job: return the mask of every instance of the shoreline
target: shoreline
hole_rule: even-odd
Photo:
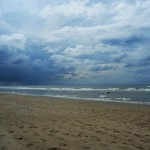
[[[127,104],[121,103],[77,100],[66,99],[58,98],[53,98],[38,96],[27,96],[0,93],[0,149],[10,150],[17,150],[21,149],[26,150],[72,150],[111,150],[113,149],[118,150],[122,149],[123,150],[142,150],[149,150],[150,144],[150,109],[149,105],[138,105]]]
[[[63,97],[63,96],[61,97],[57,96],[59,97],[55,96],[46,96],[27,94],[21,94],[6,92],[0,92],[0,94],[16,95],[20,96],[24,96],[39,97],[44,98],[55,99],[66,100],[70,100],[75,101],[73,100],[80,101],[93,102],[108,103],[112,103],[116,104],[114,103],[118,104],[117,103],[121,104],[125,104],[129,105],[127,104],[131,105],[129,104],[134,105],[143,105],[150,106],[150,102],[145,102],[129,101],[124,101],[108,100],[99,100],[87,98],[79,98]]]

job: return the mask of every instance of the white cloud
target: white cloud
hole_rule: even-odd
[[[24,35],[20,34],[12,34],[10,35],[0,35],[0,45],[6,45],[11,47],[16,48],[21,50],[22,48],[23,50],[26,42],[26,39]]]
[[[51,4],[46,5],[40,12],[39,15],[41,17],[46,21],[49,28],[49,30],[51,30],[59,28],[65,26],[93,26],[107,24],[111,23],[111,17],[113,14],[113,10],[108,4],[108,6],[102,3],[98,3],[93,5],[88,5],[83,1],[71,1],[67,3],[62,3],[57,5]]]
[[[88,49],[90,48],[87,48],[82,45],[78,45],[74,48],[68,47],[68,48],[64,50],[64,54],[72,56],[79,56],[83,54],[90,54],[91,52],[92,51]]]
[[[118,65],[118,69],[116,72],[116,77],[120,74],[124,74],[129,71],[124,68],[124,65],[129,62],[139,61],[149,55],[149,46],[148,41],[150,33],[149,29],[150,25],[150,0],[137,0],[131,1],[127,0],[121,1],[93,1],[87,0],[83,1],[79,0],[55,1],[42,0],[40,1],[34,0],[31,2],[23,0],[15,0],[11,8],[12,1],[8,0],[6,1],[10,3],[8,7],[6,2],[0,2],[2,9],[0,12],[1,21],[0,22],[0,31],[3,32],[5,28],[8,33],[0,35],[0,45],[6,45],[20,49],[24,49],[25,43],[35,41],[42,47],[41,50],[45,50],[53,63],[59,68],[71,69],[63,76],[67,78],[73,77],[78,78],[91,77],[103,77],[111,75],[111,72],[115,77],[115,72],[111,70],[104,69],[113,66],[114,68]],[[24,19],[25,23],[20,24],[18,29],[11,21],[9,22],[5,17],[5,13],[17,12],[16,14],[21,12],[24,14],[20,18],[26,14]],[[134,42],[134,37],[145,38],[146,40],[142,42],[138,40]],[[95,72],[91,69],[95,67],[105,68]],[[115,40],[120,42],[116,43],[115,44]],[[16,23],[19,22],[16,18]],[[28,41],[25,40],[27,36]],[[122,73],[119,73],[119,69]],[[78,76],[74,76],[75,73]],[[20,7],[17,9],[20,4]]]
[[[109,53],[121,51],[123,49],[119,46],[113,46],[102,43],[98,43],[100,44],[95,45],[95,51],[103,53],[109,52]]]
[[[145,1],[139,0],[135,1],[135,2],[131,4],[129,3],[124,2],[126,1],[120,2],[118,2],[114,8],[114,10],[116,13],[115,17],[114,15],[114,20],[118,25],[123,26],[130,26],[135,28],[148,27],[150,26],[150,21],[149,17],[150,13],[149,9],[150,5],[150,1],[148,0],[143,0]]]

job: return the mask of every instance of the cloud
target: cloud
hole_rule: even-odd
[[[148,76],[149,62],[150,50],[149,52],[150,28],[150,0],[133,0],[132,2],[128,0],[120,1],[106,0],[97,1],[99,0],[54,0],[56,1],[43,0],[39,1],[35,0],[31,1],[27,0],[6,0],[0,2],[0,70],[1,68],[0,82],[17,82],[25,84],[37,84],[67,82],[88,82],[102,82],[105,80],[116,80],[120,83],[123,78],[125,82],[129,80],[135,82],[150,81]],[[10,79],[12,74],[14,76]]]
[[[25,44],[26,40],[25,36],[22,34],[12,34],[10,35],[0,35],[0,45],[8,45],[6,46],[11,47],[17,49],[21,49],[19,50],[24,49]]]
[[[29,56],[25,55],[26,54],[22,54],[18,55],[13,58],[11,63],[16,65],[20,64],[24,64],[22,63],[29,61]]]
[[[82,45],[78,45],[74,48],[68,47],[68,48],[64,50],[64,54],[72,56],[78,56],[87,54],[91,54],[92,52],[87,46],[87,48]]]

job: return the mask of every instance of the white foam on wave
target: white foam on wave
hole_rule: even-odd
[[[59,98],[71,99],[82,100],[95,101],[110,102],[126,103],[137,104],[143,104],[150,105],[150,102],[143,102],[139,101],[141,102],[137,101],[131,101],[131,99],[127,98],[110,98],[102,95],[101,94],[99,98],[85,98],[76,96],[62,95],[57,95],[47,94],[41,95],[29,94],[25,93],[13,92],[0,92],[1,93],[15,94],[19,95],[23,95],[36,96],[52,97]]]
[[[51,90],[62,91],[96,91],[101,89],[88,88],[50,88],[47,90]]]
[[[124,98],[126,97],[122,98],[115,98],[116,100],[125,101],[130,101],[132,99],[128,98]]]
[[[0,89],[9,90],[36,90],[51,91],[77,91],[82,92],[86,91],[84,92],[89,91],[108,91],[112,92],[119,91],[126,91],[130,92],[134,91],[137,92],[135,91],[139,92],[137,91],[141,92],[139,91],[144,92],[150,92],[150,88],[78,88],[70,87],[72,88],[66,87],[61,87],[63,88],[57,87],[42,87],[36,86],[38,87],[34,86],[36,87],[19,86],[0,86]]]
[[[145,92],[143,91],[147,92],[150,92],[150,89],[146,88],[141,88],[137,90],[140,91]]]
[[[106,95],[100,95],[99,98],[106,98]]]
[[[0,89],[5,89],[18,90],[47,90],[47,88],[43,87],[32,87],[18,86],[0,86]]]
[[[50,87],[32,87],[18,86],[19,87],[15,86],[0,86],[0,89],[12,89],[16,90],[14,89],[19,90],[46,90],[61,91],[90,91],[105,90],[109,90],[107,89],[103,89],[89,88],[66,88],[68,87],[64,88]]]
[[[73,88],[67,88],[69,87],[64,88],[50,87],[32,87],[18,86],[19,87],[15,86],[0,86],[0,89],[9,89],[14,90],[12,89],[17,90],[47,90],[51,91],[49,90],[56,91],[104,91],[109,90],[114,91],[119,89],[117,88],[108,88],[104,89],[98,88],[75,88],[71,87]]]
[[[74,96],[60,95],[51,96],[45,95],[48,97],[53,97],[60,98],[71,99],[82,100],[95,101],[108,102],[123,103],[137,104],[141,104],[150,105],[150,102],[143,102],[135,101],[131,101],[131,99],[127,98],[114,98],[116,99],[108,98],[109,97],[105,98],[106,97],[101,98],[83,98]]]
[[[137,92],[135,91],[139,92],[137,91],[141,92],[139,91],[144,92],[150,92],[150,89],[146,88],[125,88],[127,89],[122,89],[119,91],[126,91],[130,92],[134,91]]]

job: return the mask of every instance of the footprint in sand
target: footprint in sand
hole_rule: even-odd
[[[68,146],[64,143],[61,143],[58,145],[63,146]]]
[[[8,132],[10,133],[14,133],[14,131],[12,130],[10,131]]]
[[[23,140],[23,137],[19,137],[19,138],[16,139],[18,140]]]
[[[42,138],[40,139],[44,142],[48,141],[46,139]]]
[[[4,146],[2,147],[0,147],[0,150],[6,150],[8,149]]]
[[[58,148],[52,147],[54,148],[50,148],[47,150],[60,150],[62,149]]]
[[[59,139],[64,141],[64,138],[60,137],[56,137]]]
[[[54,137],[54,134],[48,134],[49,136]]]
[[[85,149],[90,149],[90,147],[85,146],[81,146]]]
[[[20,129],[24,128],[24,126],[19,126]]]
[[[29,128],[39,128],[36,126],[29,126]]]
[[[29,148],[33,146],[33,144],[31,143],[29,143],[25,146]]]
[[[36,136],[40,136],[39,133],[34,132],[35,137]]]
[[[64,135],[71,135],[68,133],[64,133]]]
[[[4,134],[0,134],[0,138],[3,138],[5,135]]]
[[[57,130],[53,130],[55,129],[51,130],[48,132],[55,133],[60,132]]]

